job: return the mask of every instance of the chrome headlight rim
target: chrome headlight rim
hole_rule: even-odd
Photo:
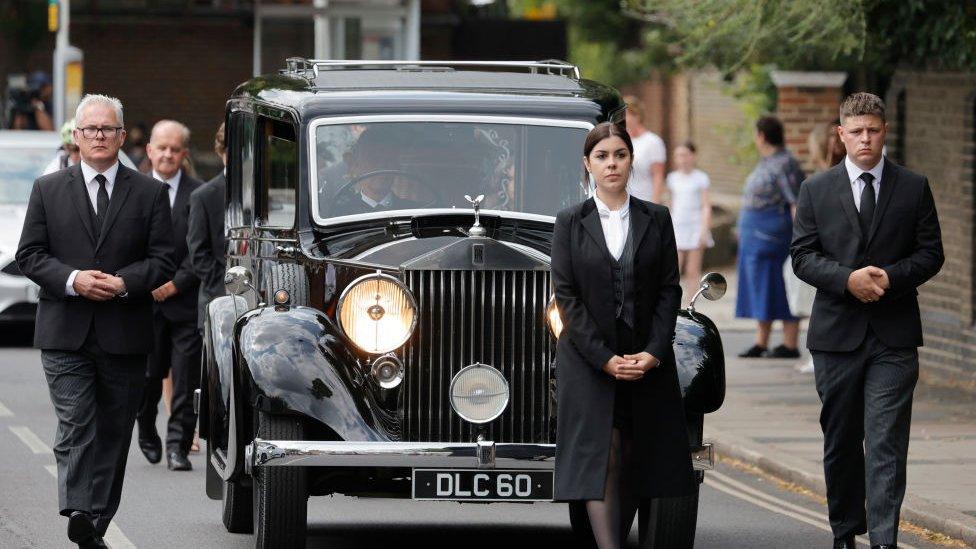
[[[419,319],[419,308],[415,297],[409,289],[400,279],[385,273],[378,271],[373,273],[366,274],[356,278],[347,285],[340,294],[336,307],[335,314],[336,321],[343,335],[359,350],[371,356],[381,356],[393,352],[406,344],[415,332]],[[342,321],[343,306],[350,292],[360,284],[371,280],[382,280],[392,283],[402,291],[407,298],[414,312],[411,324],[403,340],[391,348],[383,350],[371,350],[363,348],[348,332]]]
[[[503,414],[508,407],[511,400],[511,387],[501,370],[490,365],[478,362],[464,367],[455,374],[450,383],[448,395],[452,410],[455,413],[464,420],[470,423],[480,425],[488,424],[497,419]],[[481,420],[471,418],[460,412],[454,404],[454,389],[459,379],[461,379],[462,375],[473,369],[487,369],[495,373],[501,379],[505,389],[505,398],[504,402],[499,408],[499,412],[489,419]]]

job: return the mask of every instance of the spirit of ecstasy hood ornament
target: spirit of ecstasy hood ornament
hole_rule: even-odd
[[[473,205],[475,216],[475,220],[473,226],[468,231],[468,235],[474,237],[484,237],[487,233],[486,229],[480,224],[480,205],[484,198],[483,194],[473,199],[468,195],[464,196],[467,201]]]

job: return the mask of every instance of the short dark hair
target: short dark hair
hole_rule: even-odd
[[[697,153],[696,147],[691,140],[685,140],[679,144],[676,148],[686,148],[689,152],[693,153]]]
[[[583,156],[588,158],[594,147],[601,141],[609,137],[616,136],[621,138],[632,156],[634,151],[632,141],[628,133],[621,125],[610,122],[603,122],[596,125],[587,135],[584,142]]]
[[[883,122],[886,121],[884,101],[878,96],[867,92],[858,92],[848,96],[841,105],[839,110],[841,123],[846,118],[851,117],[869,115],[874,115],[880,117]]]
[[[781,147],[785,145],[784,136],[784,130],[783,125],[776,116],[767,115],[759,118],[756,123],[756,130],[763,135],[765,141],[769,144],[775,147]]]

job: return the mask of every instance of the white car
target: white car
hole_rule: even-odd
[[[37,131],[0,131],[0,323],[34,322],[39,287],[22,275],[15,261],[15,255],[19,242],[31,190],[35,179],[40,176],[57,155],[62,140],[57,132]],[[125,166],[134,167],[128,158],[122,152],[119,157]]]

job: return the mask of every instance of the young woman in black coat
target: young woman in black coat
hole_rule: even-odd
[[[551,268],[557,305],[564,327],[557,345],[556,372],[558,414],[555,500],[584,502],[596,542],[601,549],[621,547],[642,499],[688,495],[695,487],[687,434],[672,345],[681,292],[676,247],[671,218],[666,208],[628,196],[626,188],[633,157],[632,142],[624,129],[609,122],[597,125],[586,137],[583,162],[597,184],[594,196],[558,214],[553,237]]]

